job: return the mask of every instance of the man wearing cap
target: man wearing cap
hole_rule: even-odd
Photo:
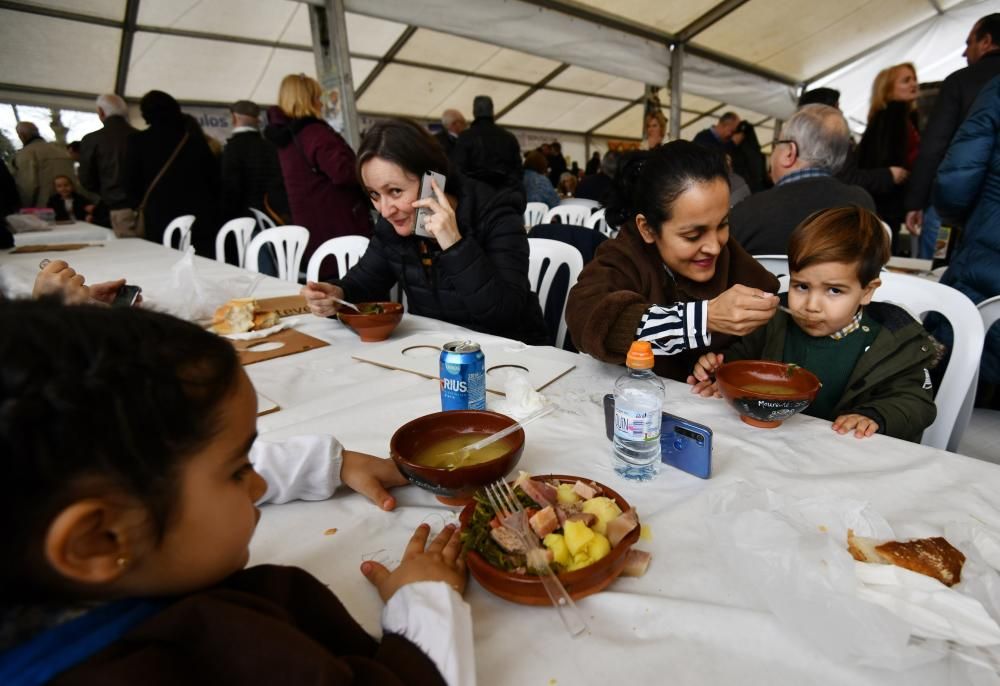
[[[497,188],[505,187],[521,190],[522,166],[519,142],[514,135],[494,122],[494,108],[492,99],[488,96],[475,96],[473,107],[474,120],[470,127],[459,135],[454,148],[452,160],[461,172]]]
[[[230,107],[233,129],[223,151],[221,162],[222,176],[222,208],[224,220],[251,215],[250,208],[287,216],[288,212],[287,203],[278,156],[274,146],[261,135],[259,124],[260,109],[253,101],[239,100]]]

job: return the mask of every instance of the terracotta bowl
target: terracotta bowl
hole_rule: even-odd
[[[723,364],[715,374],[721,394],[737,411],[744,422],[753,426],[763,428],[773,428],[779,426],[782,422],[805,409],[815,398],[821,384],[816,376],[804,368],[780,362],[752,360],[742,360]],[[782,387],[786,391],[781,393],[753,388],[761,385]]]
[[[506,452],[494,460],[453,469],[430,467],[415,463],[412,458],[428,446],[463,433],[495,433],[517,422],[512,418],[495,412],[476,410],[454,410],[426,415],[411,421],[399,428],[390,439],[390,454],[398,469],[410,482],[437,495],[440,501],[452,505],[465,505],[480,487],[507,476],[517,464],[524,449],[525,437],[523,428],[500,440],[507,448]]]
[[[358,334],[362,342],[376,342],[385,340],[399,324],[404,312],[402,304],[389,302],[356,303],[363,311],[366,306],[380,305],[384,312],[377,314],[360,314],[345,307],[338,312],[338,318]]]
[[[538,576],[508,572],[492,566],[478,552],[470,551],[466,556],[467,567],[479,584],[492,593],[511,602],[528,605],[549,606],[551,602]],[[572,598],[576,600],[603,590],[619,576],[624,568],[628,551],[639,539],[641,527],[636,527],[605,557],[590,565],[581,569],[560,574],[559,578]],[[624,512],[631,508],[628,502],[620,495],[603,484],[595,482],[602,490],[602,495],[613,499]],[[565,475],[539,475],[532,478],[561,482],[591,481],[585,478]],[[460,522],[463,527],[468,526],[475,509],[475,502],[470,502],[460,514]]]

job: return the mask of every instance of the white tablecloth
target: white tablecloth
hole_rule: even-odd
[[[14,242],[16,246],[47,244],[80,243],[98,241],[109,241],[117,239],[110,229],[82,221],[76,221],[68,224],[54,224],[52,230],[21,233],[14,234]]]
[[[554,611],[515,605],[491,595],[471,580],[466,595],[473,611],[478,679],[481,686],[535,684],[833,684],[866,685],[963,683],[951,678],[946,660],[901,674],[836,661],[784,626],[724,570],[710,547],[705,523],[710,496],[743,481],[797,497],[831,495],[867,501],[899,531],[917,528],[938,532],[950,521],[974,521],[1000,532],[1000,466],[881,436],[860,440],[832,433],[828,422],[798,415],[773,431],[745,426],[722,401],[692,397],[684,385],[668,381],[665,410],[711,426],[715,437],[713,477],[706,481],[666,468],[653,484],[624,483],[611,472],[601,399],[622,369],[550,348],[534,348],[536,354],[573,359],[578,367],[543,391],[561,410],[530,425],[519,469],[582,475],[611,485],[635,506],[654,537],[637,545],[653,553],[653,562],[644,578],[617,580],[608,590],[578,602],[591,627],[588,636],[569,640]],[[386,456],[392,431],[408,420],[440,409],[438,382],[352,360],[350,355],[365,345],[339,322],[306,316],[295,320],[304,331],[329,341],[331,346],[246,367],[257,388],[280,405],[281,411],[259,418],[260,437],[270,441],[303,433],[333,433],[349,448]],[[398,508],[385,514],[356,494],[342,493],[327,501],[266,506],[251,548],[251,563],[269,562],[302,566],[329,585],[368,631],[378,633],[381,602],[357,569],[365,558],[395,563],[414,527],[427,520],[436,528],[455,519],[456,510],[439,504],[432,495],[411,486],[397,490]],[[80,251],[70,261],[94,281],[126,275],[155,295],[164,271],[180,254],[142,241],[120,241],[106,248]],[[449,331],[462,338],[470,333],[440,322],[407,315],[393,336]],[[38,256],[0,256],[0,275],[14,267],[37,268]],[[268,278],[259,288],[267,295],[294,292],[296,286]],[[199,268],[220,278],[239,272],[235,268],[199,260]]]

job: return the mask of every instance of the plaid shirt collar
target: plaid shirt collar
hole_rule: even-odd
[[[834,340],[840,340],[862,327],[861,326],[861,321],[863,313],[863,308],[859,308],[859,310],[848,324],[840,330],[828,336]],[[868,327],[863,327],[867,330]]]
[[[831,176],[830,171],[824,168],[805,168],[790,173],[781,178],[776,184],[776,187],[786,184],[810,178],[828,177]]]

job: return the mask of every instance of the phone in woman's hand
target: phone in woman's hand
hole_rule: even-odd
[[[419,200],[436,197],[433,189],[431,185],[431,180],[435,181],[439,188],[444,192],[446,181],[446,177],[442,174],[428,170],[423,176],[421,190]],[[417,210],[415,220],[414,233],[419,236],[432,238],[431,234],[424,228],[424,224],[427,218],[433,214],[433,211],[428,208],[422,207]]]

